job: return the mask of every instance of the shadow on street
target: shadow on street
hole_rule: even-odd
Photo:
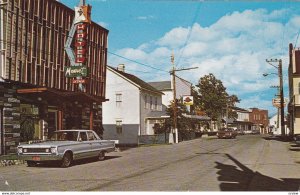
[[[300,183],[300,179],[288,178],[284,178],[278,179],[267,176],[262,174],[258,172],[255,172],[250,169],[228,154],[225,155],[234,162],[236,166],[232,165],[227,165],[222,163],[216,162],[215,168],[219,169],[218,173],[218,179],[221,183],[220,182],[220,187],[221,191],[298,191]]]
[[[90,163],[98,162],[102,162],[100,161],[98,161],[97,158],[88,158],[86,159],[76,160],[72,163],[71,167],[74,166],[82,165]],[[46,162],[44,163],[40,163],[36,165],[36,167],[40,167],[55,168],[59,168],[60,166],[60,162],[54,162],[48,163],[50,162]],[[110,160],[112,159],[119,158],[122,156],[106,156],[105,160],[104,161]]]
[[[275,135],[271,136],[264,136],[263,139],[268,140],[273,140],[283,142],[289,142],[293,141],[293,138],[289,136],[283,137]]]

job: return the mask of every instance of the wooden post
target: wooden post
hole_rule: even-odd
[[[93,110],[91,105],[90,110],[90,128],[88,129],[93,130]]]
[[[62,128],[63,114],[63,110],[58,110],[58,130],[62,130],[64,128]]]

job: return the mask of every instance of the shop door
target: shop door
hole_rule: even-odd
[[[47,119],[48,127],[48,135],[52,135],[53,132],[57,130],[57,111],[55,110],[49,110],[48,113],[48,121]]]

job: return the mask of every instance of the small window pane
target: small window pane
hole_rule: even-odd
[[[117,134],[122,134],[122,120],[117,120],[116,123],[116,130]]]

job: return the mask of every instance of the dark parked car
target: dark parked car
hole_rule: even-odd
[[[223,128],[221,129],[217,132],[218,139],[219,138],[230,138],[228,139],[235,138],[237,136],[237,132],[232,129],[233,128]]]

